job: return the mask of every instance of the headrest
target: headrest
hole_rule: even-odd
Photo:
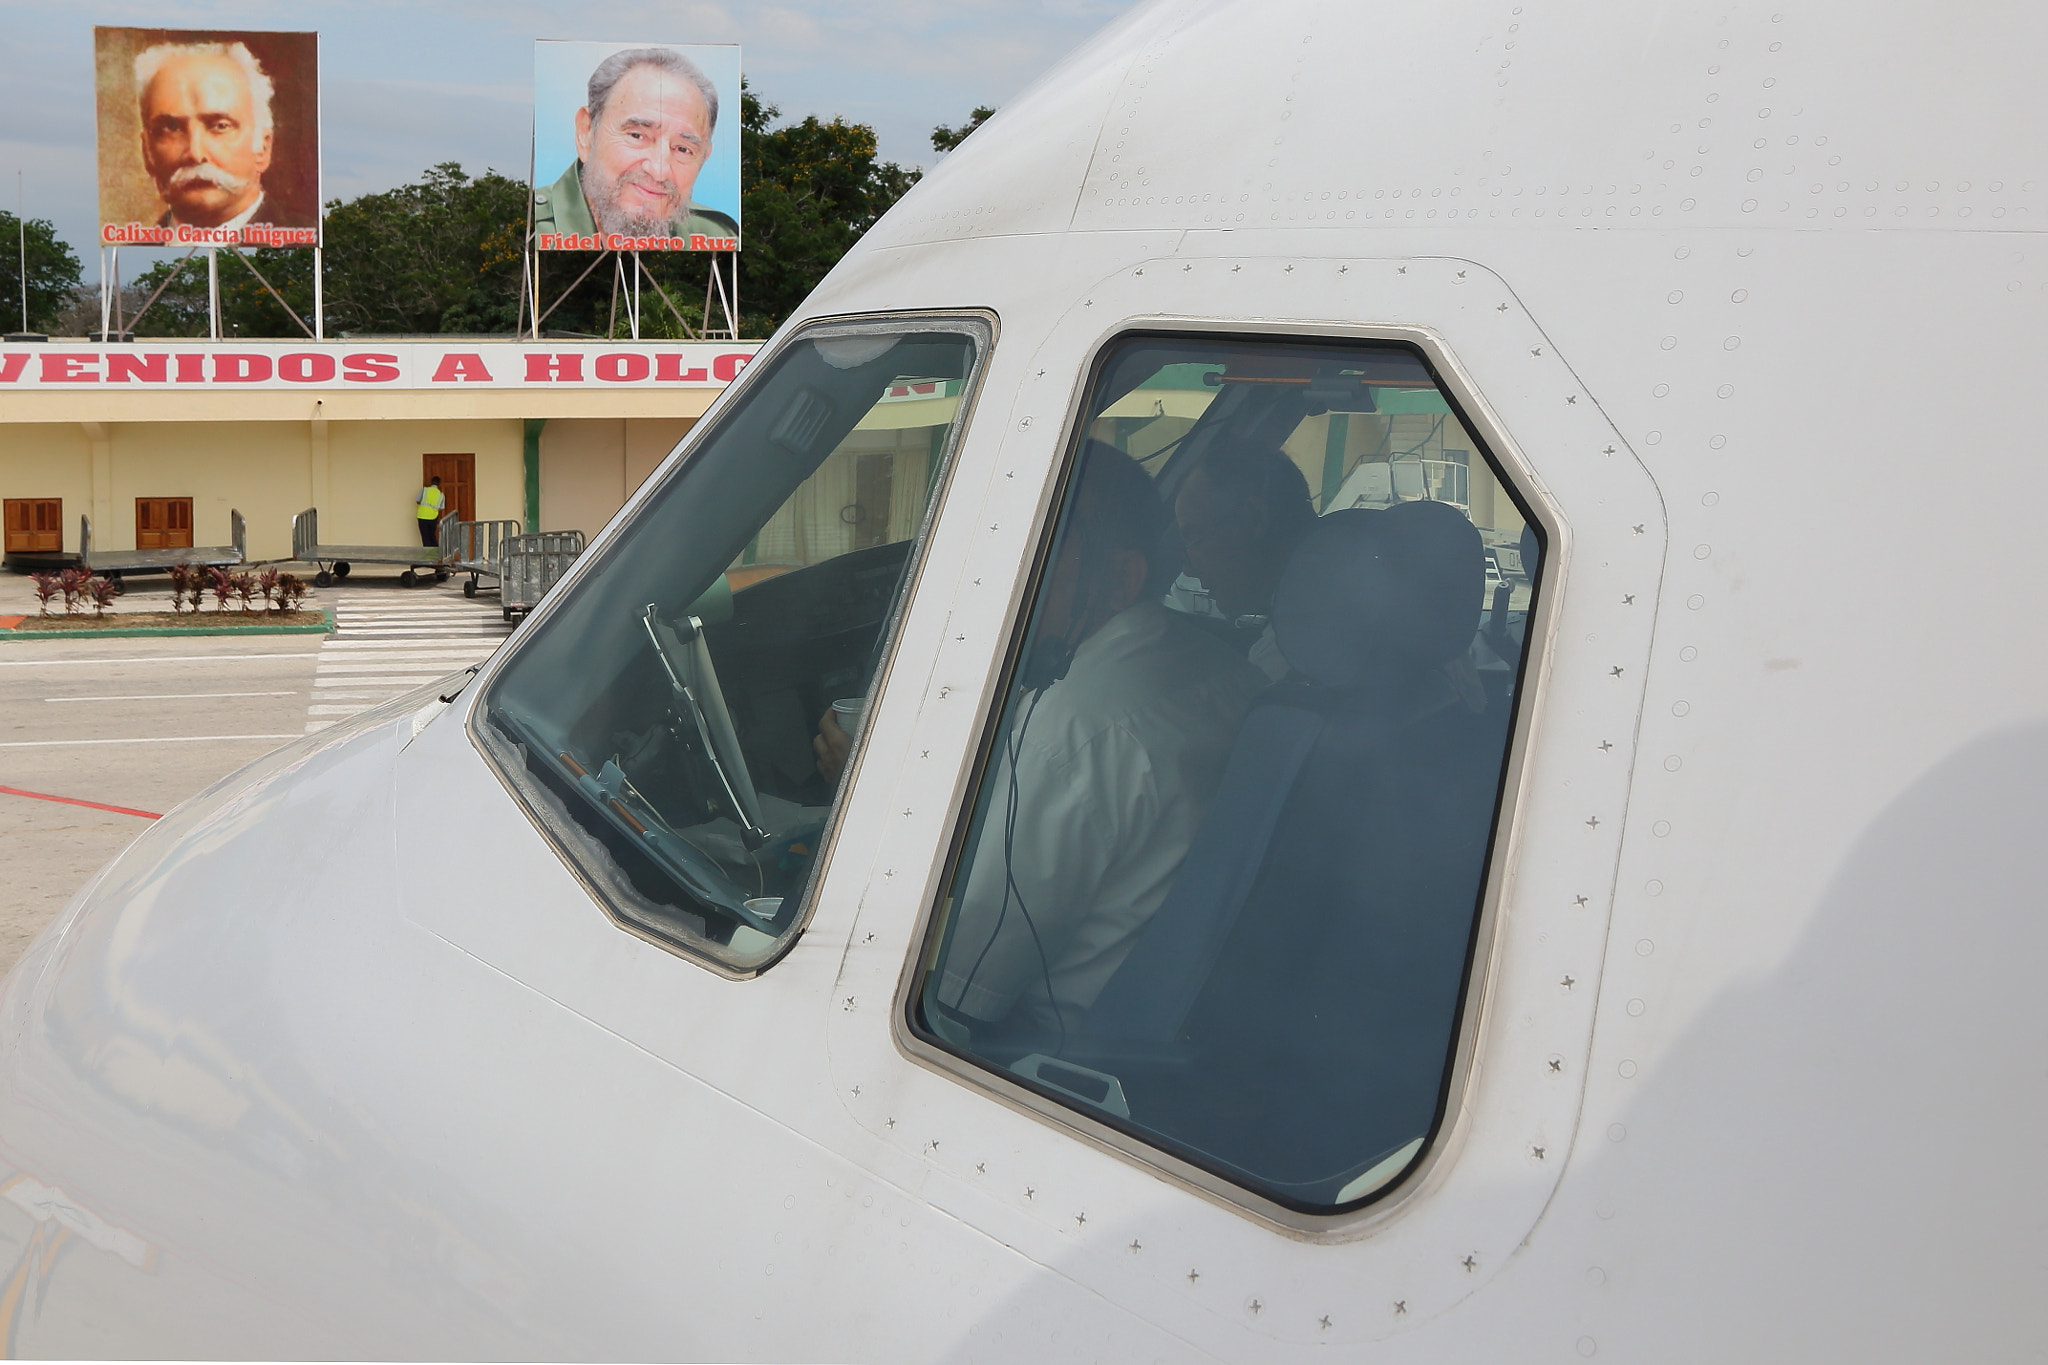
[[[1450,504],[1418,501],[1383,509],[1346,509],[1323,515],[1294,550],[1275,593],[1271,620],[1277,644],[1292,667],[1325,687],[1351,688],[1373,680],[1394,680],[1449,661],[1467,649],[1477,629],[1484,587],[1483,549],[1479,531]]]

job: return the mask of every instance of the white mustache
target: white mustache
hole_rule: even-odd
[[[249,183],[247,179],[237,176],[209,163],[200,163],[179,168],[166,181],[166,189],[178,189],[201,184],[214,186],[230,193],[238,193],[247,188]]]

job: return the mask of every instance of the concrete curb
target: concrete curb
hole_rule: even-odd
[[[63,640],[125,638],[171,638],[330,633],[335,629],[333,608],[320,608],[325,622],[296,625],[259,625],[237,626],[225,625],[213,628],[176,628],[168,627],[126,628],[116,627],[53,631],[0,630],[0,642],[23,640]]]

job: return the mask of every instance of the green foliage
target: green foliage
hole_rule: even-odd
[[[823,123],[814,116],[777,128],[771,126],[781,110],[757,97],[743,82],[742,104],[744,205],[741,302],[750,318],[759,317],[772,328],[789,315],[864,232],[918,180],[919,172],[877,159],[874,129],[839,118]]]
[[[993,107],[978,106],[972,110],[968,120],[956,129],[941,125],[933,129],[930,140],[935,150],[942,154],[952,151],[969,135],[997,111]]]
[[[81,263],[70,247],[59,238],[51,221],[31,218],[26,222],[26,254],[29,331],[53,331],[56,318],[70,305],[81,282]],[[21,328],[22,280],[22,221],[15,214],[0,211],[0,331],[13,331]]]
[[[223,335],[233,337],[303,337],[307,334],[293,320],[294,313],[311,328],[312,253],[303,249],[221,249],[218,256]],[[160,261],[123,289],[125,325],[139,336],[203,337],[208,334],[206,255],[201,250],[188,255]],[[293,308],[289,313],[258,278],[258,272]],[[157,296],[137,325],[136,316],[153,294]]]
[[[452,161],[429,168],[418,182],[329,206],[326,223],[326,310],[329,330],[379,333],[508,332],[515,328],[520,296],[520,252],[528,216],[526,184],[489,170],[473,179]]]

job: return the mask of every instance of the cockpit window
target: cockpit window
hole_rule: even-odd
[[[1178,336],[1128,337],[1099,362],[1028,621],[912,1001],[910,1027],[928,1043],[1294,1212],[1333,1213],[1370,1201],[1417,1161],[1444,1113],[1544,538],[1418,352],[1394,344],[1315,344]]]
[[[615,916],[638,932],[744,972],[765,965],[793,932],[935,488],[988,335],[978,320],[821,326],[780,347],[683,466],[641,506],[490,684],[477,729],[486,749],[571,864]]]

